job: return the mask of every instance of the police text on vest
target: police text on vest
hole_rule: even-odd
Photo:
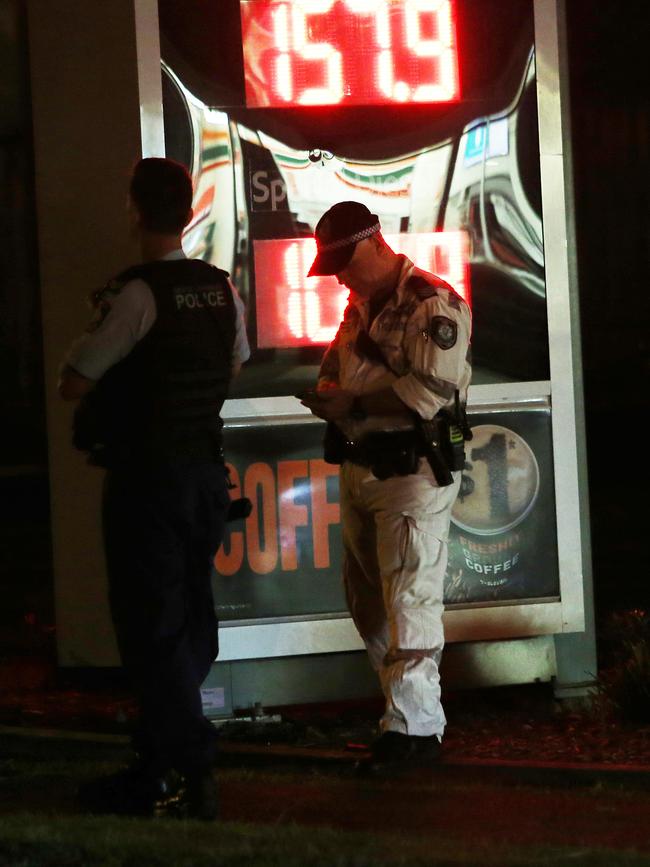
[[[210,307],[215,307],[226,306],[227,302],[223,290],[218,288],[207,288],[195,290],[177,290],[175,296],[177,310],[185,309],[189,310]]]

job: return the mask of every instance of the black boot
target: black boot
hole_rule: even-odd
[[[441,743],[436,735],[428,736],[414,736],[392,731],[385,731],[371,746],[371,754],[369,758],[359,763],[358,770],[361,775],[368,775],[386,773],[397,773],[421,767],[428,767],[439,761],[441,754]]]
[[[213,770],[207,769],[197,772],[185,774],[185,791],[183,799],[183,813],[186,817],[209,821],[215,820],[218,816],[218,792]]]
[[[173,770],[155,774],[141,765],[135,765],[120,772],[82,784],[78,790],[77,797],[82,808],[90,813],[149,817],[179,815],[185,796],[185,787],[183,778]]]

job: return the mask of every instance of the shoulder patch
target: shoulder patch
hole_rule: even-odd
[[[122,288],[128,281],[123,280],[119,277],[109,280],[103,287],[91,291],[87,297],[87,301],[90,307],[94,309],[98,309],[107,304],[110,310],[110,300],[121,292]]]
[[[420,300],[424,300],[428,298],[433,297],[437,294],[436,284],[428,280],[423,275],[413,274],[408,280],[406,284],[406,288],[414,293]]]
[[[446,350],[450,349],[456,344],[457,338],[457,326],[454,321],[444,316],[434,316],[431,321],[429,331],[430,335],[433,340],[441,349]]]

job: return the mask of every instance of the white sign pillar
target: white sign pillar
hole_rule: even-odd
[[[547,301],[549,316],[549,344],[552,386],[553,427],[558,544],[563,606],[568,618],[573,611],[584,610],[584,629],[575,631],[567,626],[555,636],[556,666],[556,697],[569,698],[582,696],[596,683],[597,669],[590,535],[577,267],[575,235],[566,20],[566,0],[534,0],[541,173]]]
[[[84,0],[29,0],[28,9],[40,273],[48,434],[54,570],[59,663],[66,666],[115,665],[119,661],[108,611],[100,516],[103,471],[85,465],[84,457],[71,448],[71,404],[65,404],[55,392],[59,365],[68,346],[85,327],[91,313],[83,301],[88,292],[103,285],[114,274],[137,260],[137,252],[128,237],[125,208],[130,169],[141,156],[164,155],[157,0],[113,0],[109,3],[89,3]]]

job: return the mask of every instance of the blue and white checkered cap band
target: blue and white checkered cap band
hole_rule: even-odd
[[[358,242],[375,234],[381,230],[379,221],[372,226],[355,233],[351,236],[318,246],[318,254],[325,252],[344,247]]]

